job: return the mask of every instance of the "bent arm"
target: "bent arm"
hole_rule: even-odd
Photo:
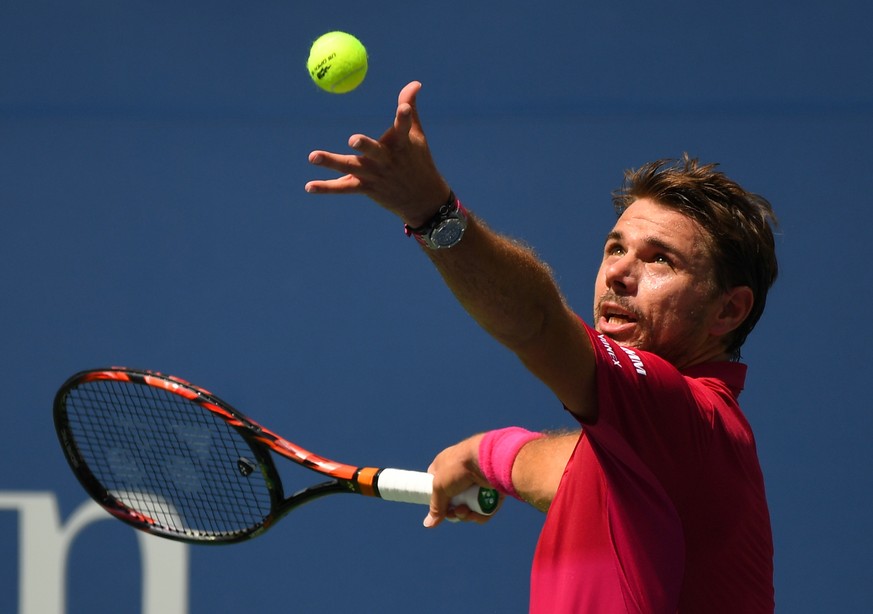
[[[548,510],[554,498],[566,467],[580,436],[580,431],[566,433],[555,434],[530,441],[521,448],[512,469],[512,477],[513,485],[523,500],[544,513]]]
[[[519,450],[512,465],[511,474],[512,486],[520,499],[541,511],[547,511],[556,494],[566,466],[580,436],[580,431],[550,434],[526,442]],[[475,435],[443,450],[435,458],[427,470],[434,475],[432,504],[424,525],[428,527],[436,526],[448,513],[451,498],[473,485],[490,487],[497,486],[489,483],[480,466],[480,447],[485,434]],[[468,518],[480,522],[488,521],[488,517],[481,517],[475,514],[469,514]]]

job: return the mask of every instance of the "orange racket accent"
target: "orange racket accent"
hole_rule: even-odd
[[[365,467],[360,469],[358,474],[357,481],[360,487],[360,493],[366,496],[377,496],[375,485],[375,479],[379,471],[379,468]]]

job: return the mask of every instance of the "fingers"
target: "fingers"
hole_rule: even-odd
[[[352,175],[347,175],[339,178],[328,180],[314,180],[307,183],[304,187],[305,191],[311,194],[321,194],[325,193],[344,194],[351,194],[361,192],[361,184],[359,179]]]
[[[355,193],[361,191],[362,182],[361,177],[367,174],[363,171],[362,160],[360,156],[335,154],[323,151],[312,151],[309,156],[309,162],[314,165],[330,169],[343,174],[343,176],[334,179],[309,181],[305,186],[305,190],[310,193],[324,193],[328,192],[342,194]]]
[[[422,89],[422,84],[418,81],[412,81],[405,86],[400,92],[398,96],[398,106],[399,106],[405,103],[414,106],[415,100],[418,93]]]
[[[338,154],[322,151],[312,151],[309,156],[309,162],[314,165],[320,166],[341,172],[350,172],[359,168],[361,164],[358,156],[345,154]]]
[[[451,522],[473,522],[477,524],[484,524],[489,521],[492,517],[473,512],[467,505],[459,505],[456,507],[450,507],[441,513],[437,508],[436,510],[432,501],[430,510],[423,523],[424,527],[429,528],[435,527],[444,520]]]
[[[468,461],[470,456],[478,454],[478,442],[482,436],[475,436],[442,451],[434,459],[426,471],[433,476],[432,493],[428,513],[423,523],[426,528],[435,527],[444,520],[474,522],[481,524],[489,520],[490,516],[483,515],[472,511],[468,505],[460,501],[464,498],[459,496],[475,485],[482,486],[486,484],[483,477],[470,470]],[[457,503],[453,503],[453,497],[458,496]]]
[[[417,108],[416,106],[417,96],[422,86],[421,82],[413,81],[406,85],[401,91],[398,96],[398,115],[409,116],[417,121]]]
[[[349,138],[348,144],[355,152],[350,155],[318,150],[311,152],[308,159],[311,164],[335,171],[342,176],[334,179],[309,181],[304,188],[310,193],[364,194],[405,221],[427,219],[433,214],[432,203],[442,202],[449,188],[433,162],[416,110],[416,99],[422,83],[414,81],[406,85],[398,95],[398,104],[393,124],[378,140],[358,133]]]
[[[315,194],[320,193],[329,193],[346,194],[360,192],[361,184],[360,179],[354,174],[343,169],[347,168],[337,163],[335,155],[325,152],[315,151],[310,154],[309,160],[312,164],[329,168],[345,173],[343,176],[328,180],[314,180],[307,183],[304,188],[306,192]]]
[[[417,132],[421,133],[421,127],[416,105],[416,97],[421,88],[421,82],[413,81],[403,88],[398,96],[398,105],[393,125],[382,137],[381,141],[402,149],[408,143],[410,133],[414,127]]]
[[[434,528],[440,524],[444,516],[441,516],[437,513],[431,511],[425,518],[422,525],[426,528]]]
[[[465,505],[460,505],[450,509],[447,514],[446,519],[451,521],[472,522],[479,524],[483,524],[489,520],[490,520],[491,516],[485,516],[472,511],[470,508]]]
[[[311,192],[331,191],[344,192],[356,191],[361,185],[361,178],[365,179],[369,176],[367,169],[373,170],[375,165],[382,164],[390,157],[392,150],[405,148],[409,141],[409,134],[415,115],[414,106],[416,94],[422,85],[417,82],[412,82],[403,89],[398,98],[398,108],[393,126],[378,141],[362,134],[355,134],[349,138],[348,145],[361,155],[345,155],[317,150],[309,153],[309,163],[349,175],[339,179],[327,181],[312,181],[306,184],[306,191]],[[360,180],[354,181],[355,176]]]
[[[339,154],[318,150],[310,153],[308,159],[311,164],[332,170],[345,175],[337,179],[322,181],[309,181],[305,187],[306,191],[312,193],[328,192],[337,193],[345,193],[362,192],[363,182],[378,174],[378,167],[386,161],[388,153],[380,142],[361,134],[356,134],[349,138],[348,145],[358,151],[361,155]]]
[[[432,528],[438,525],[446,518],[450,503],[451,498],[440,485],[440,480],[435,476],[428,514],[423,521],[424,528]],[[433,475],[435,472],[435,463],[431,463],[427,471]]]
[[[365,135],[357,134],[349,138],[349,146],[362,154],[362,155],[373,158],[380,156],[382,153],[382,147],[379,142]]]
[[[420,132],[420,122],[417,110],[417,96],[422,86],[419,81],[413,81],[403,88],[398,97],[398,109],[395,117],[394,128],[399,135],[409,136],[408,135],[414,124]]]

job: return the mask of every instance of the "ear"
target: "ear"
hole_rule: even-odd
[[[722,336],[729,333],[741,325],[748,316],[754,303],[753,291],[747,286],[737,286],[724,293],[721,298],[721,305],[710,328],[710,333],[714,336]]]

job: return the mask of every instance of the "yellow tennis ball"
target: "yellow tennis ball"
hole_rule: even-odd
[[[350,92],[360,85],[366,75],[368,67],[368,61],[366,49],[358,39],[350,34],[338,31],[325,33],[315,41],[310,50],[307,66],[312,79],[319,87],[329,92],[340,94]]]

